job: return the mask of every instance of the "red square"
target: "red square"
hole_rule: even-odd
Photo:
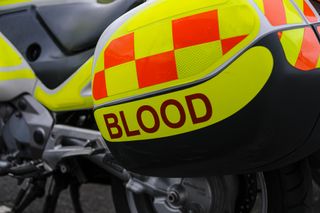
[[[93,96],[95,100],[98,100],[107,97],[106,82],[105,76],[105,72],[103,71],[99,71],[101,72],[97,72],[94,76],[93,85],[92,91],[93,89]]]
[[[104,57],[105,69],[125,63],[131,61],[135,59],[134,48],[134,33],[129,34],[116,39],[111,42],[107,48],[104,53]]]
[[[305,0],[304,1],[304,7],[303,5],[304,9],[304,14],[310,22],[317,22],[317,18],[313,11],[312,10]]]
[[[176,65],[174,51],[169,51],[171,52],[167,52],[160,54],[136,60],[137,73],[138,77],[139,85],[140,88],[146,87],[162,83],[170,81],[175,80],[178,78]]]
[[[218,40],[220,39],[219,28],[218,18],[218,14],[217,10],[213,10],[215,11],[211,11],[194,15],[179,19],[173,21],[172,26],[173,24],[173,33],[174,45],[175,49],[183,48],[186,47],[200,44]]]

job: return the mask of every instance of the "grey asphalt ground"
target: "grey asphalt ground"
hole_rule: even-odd
[[[85,213],[115,213],[112,201],[111,190],[109,186],[102,185],[88,184],[89,185],[84,185],[81,189],[82,194],[81,201],[83,205],[83,209]],[[9,177],[0,177],[0,213],[10,213],[6,209],[11,206],[14,199],[18,191],[18,188],[15,180]],[[58,205],[56,213],[74,213],[68,191],[65,191],[61,196],[58,202]],[[313,213],[320,213],[320,187],[314,184],[313,196],[314,198]],[[38,213],[42,212],[43,199],[39,199],[30,206],[24,213]],[[252,213],[261,213],[256,210]]]
[[[83,192],[81,197],[81,201],[83,205],[83,209],[85,213],[115,213],[112,201],[111,191],[110,187],[103,185],[99,185],[89,184],[81,187],[80,193]],[[5,206],[11,206],[16,194],[17,194],[18,189],[16,180],[9,177],[0,177],[0,213],[5,213]],[[68,191],[64,191],[58,202],[58,205],[56,213],[74,213]],[[33,203],[24,213],[40,213],[42,208],[43,202],[43,198]]]

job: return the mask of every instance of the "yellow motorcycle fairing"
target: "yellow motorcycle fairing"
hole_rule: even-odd
[[[126,103],[98,109],[94,112],[97,123],[104,138],[110,142],[120,142],[137,141],[167,137],[197,130],[214,124],[231,116],[248,104],[259,92],[263,88],[270,76],[273,68],[273,59],[269,49],[262,47],[254,47],[246,52],[220,74],[204,83],[182,90],[166,94]],[[259,63],[262,59],[264,63]]]
[[[61,85],[52,91],[42,84],[23,57],[5,37],[0,32],[0,92],[0,101],[9,101],[22,94],[27,93],[31,94],[41,103],[51,111],[60,111],[79,110],[92,108],[93,104],[91,98],[90,88],[91,89],[90,79],[92,64],[92,57]]]
[[[7,6],[15,4],[23,3],[27,3],[32,1],[30,0],[1,0],[0,2],[0,6]]]
[[[93,107],[92,99],[90,89],[91,91],[91,83],[90,85],[91,78],[92,58],[90,58],[85,64],[66,81],[56,89],[52,90],[49,89],[39,82],[36,86],[34,93],[35,98],[41,103],[53,111],[64,111],[71,110],[88,109]]]

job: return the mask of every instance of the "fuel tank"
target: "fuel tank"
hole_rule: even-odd
[[[162,0],[148,2],[123,16],[111,25],[104,33],[95,52],[93,82],[93,94],[96,120],[102,134],[115,158],[129,170],[147,175],[166,176],[198,176],[250,172],[275,168],[299,159],[319,149],[318,121],[320,109],[320,74],[319,16],[309,1],[305,0],[290,1],[286,0],[273,1],[245,0],[192,0],[185,2]]]

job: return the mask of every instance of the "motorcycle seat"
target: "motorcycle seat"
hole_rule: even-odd
[[[40,17],[51,33],[56,39],[65,52],[71,53],[83,51],[94,47],[105,28],[121,15],[127,11],[136,4],[141,3],[141,0],[108,0],[107,3],[98,3],[95,1],[90,1],[78,3],[60,4],[46,5],[37,7],[37,11]]]

